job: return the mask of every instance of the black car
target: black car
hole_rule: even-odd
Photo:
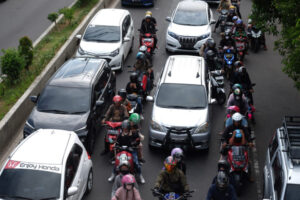
[[[32,102],[37,103],[25,124],[24,131],[24,138],[26,137],[36,130],[41,128],[48,129],[46,128],[68,130],[76,132],[81,140],[85,145],[90,154],[92,153],[94,145],[96,133],[100,124],[100,118],[105,113],[112,101],[116,88],[116,81],[114,72],[112,72],[106,60],[94,58],[74,58],[69,60],[51,77],[46,86],[39,96],[30,96]]]
[[[121,0],[122,7],[123,6],[133,5],[138,6],[154,6],[154,0]]]

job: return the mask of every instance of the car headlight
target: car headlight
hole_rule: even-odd
[[[174,33],[170,31],[168,31],[168,35],[169,35],[174,38],[177,39],[178,39],[178,36]]]
[[[164,130],[162,126],[158,123],[152,120],[151,123],[151,128],[154,130],[163,132]]]
[[[113,57],[117,56],[119,53],[119,48],[110,53],[110,56]]]
[[[208,38],[210,35],[210,33],[206,33],[208,34],[203,35],[199,38],[201,38],[201,40]]]
[[[194,133],[203,133],[207,132],[209,128],[209,125],[206,121],[205,123],[199,126],[195,129]]]
[[[83,137],[87,136],[88,132],[87,126],[83,126],[85,127],[82,127],[74,131],[80,138]]]

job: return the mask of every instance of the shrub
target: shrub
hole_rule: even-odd
[[[73,18],[74,12],[75,11],[71,8],[70,8],[65,7],[61,9],[60,8],[59,13],[64,15],[65,19],[68,20],[69,24]]]
[[[23,37],[19,40],[19,44],[18,49],[20,55],[23,56],[23,57],[25,61],[25,68],[28,69],[32,62],[33,58],[33,48],[32,41],[26,36],[24,37]]]
[[[50,20],[53,24],[53,21],[56,25],[56,21],[59,15],[57,14],[59,13],[52,13],[48,14],[48,18],[47,16],[48,20]]]
[[[3,55],[2,57],[1,55],[1,60],[2,72],[7,75],[7,77],[8,81],[12,84],[16,83],[18,81],[19,77],[21,71],[25,65],[25,61],[24,59],[19,53],[16,49],[10,48],[11,49],[3,50],[2,49]]]
[[[87,4],[89,4],[87,3],[91,0],[78,0],[79,7],[80,6],[85,6]]]

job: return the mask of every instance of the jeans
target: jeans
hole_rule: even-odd
[[[137,174],[140,175],[141,173],[141,166],[138,160],[138,154],[137,150],[135,150],[132,152],[133,160]]]

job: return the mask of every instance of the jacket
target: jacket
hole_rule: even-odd
[[[116,176],[113,184],[112,189],[111,198],[112,198],[114,197],[116,192],[118,188],[122,187],[122,179],[124,175],[122,174],[120,174]],[[138,185],[135,181],[134,186],[136,188],[138,188]]]
[[[219,190],[216,185],[217,184],[212,184],[209,189],[206,199],[207,200],[237,200],[237,199],[234,187],[230,184],[226,189],[227,190]]]
[[[112,200],[142,200],[138,190],[137,190],[134,186],[132,190],[128,191],[123,187],[119,187],[116,192],[115,194],[112,198]]]
[[[105,121],[107,121],[120,122],[124,120],[129,117],[127,110],[125,106],[121,104],[120,107],[117,107],[113,104],[111,104],[105,115]]]

